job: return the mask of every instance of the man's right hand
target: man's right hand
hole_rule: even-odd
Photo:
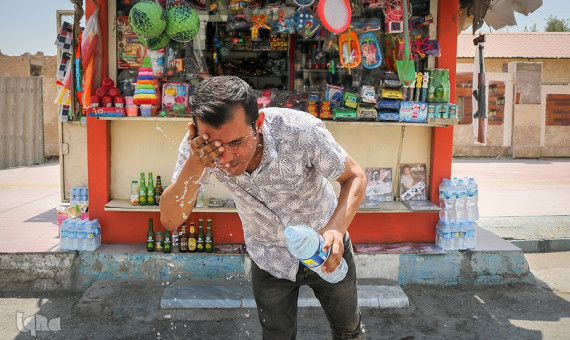
[[[208,141],[209,137],[207,134],[197,135],[197,128],[192,121],[188,125],[189,136],[188,141],[190,149],[190,157],[195,159],[201,163],[205,167],[214,168],[218,163],[218,157],[224,152],[224,148],[219,141],[212,142]]]

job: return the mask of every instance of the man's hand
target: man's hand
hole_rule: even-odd
[[[328,259],[324,262],[322,266],[322,270],[326,273],[331,273],[340,265],[344,251],[343,235],[339,231],[335,230],[326,230],[322,235],[325,241],[322,250],[326,253],[329,249],[331,250]]]
[[[223,153],[224,149],[219,141],[210,142],[208,141],[209,137],[207,134],[197,135],[197,130],[195,125],[191,122],[188,124],[188,128],[189,134],[188,141],[191,152],[189,157],[195,158],[205,167],[214,168],[218,161],[218,157]]]

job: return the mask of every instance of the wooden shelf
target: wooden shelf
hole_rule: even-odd
[[[105,205],[104,211],[142,212],[159,212],[159,206],[135,206],[131,205],[129,200],[125,199],[113,199]],[[430,210],[424,211],[413,211],[401,202],[380,202],[378,208],[360,209],[357,213],[404,213],[427,212],[437,213],[437,211]],[[192,212],[223,213],[237,213],[237,209],[233,207],[205,207],[203,208],[194,208]]]
[[[160,210],[158,205],[151,206],[135,206],[131,205],[130,200],[124,199],[113,199],[107,203],[104,208],[105,211],[113,211],[136,212],[159,212]],[[235,213],[237,212],[236,208],[232,207],[206,207],[202,208],[194,208],[192,212],[225,213]]]
[[[380,121],[368,121],[330,120],[322,120],[328,125],[350,125],[373,126],[406,126],[429,127],[447,127],[449,124],[437,123],[421,123]],[[148,121],[146,122],[154,121],[167,122],[178,121],[189,122],[192,117],[169,117],[151,116],[147,117],[139,116],[124,116],[122,117],[97,117],[97,119],[104,120],[113,120],[136,121]]]

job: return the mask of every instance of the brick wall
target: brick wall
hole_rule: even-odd
[[[504,120],[505,94],[505,83],[501,81],[490,81],[488,91],[488,125],[502,125]]]
[[[472,106],[473,100],[473,81],[471,73],[457,73],[456,80],[456,102],[458,106],[458,111],[460,120],[459,125],[468,125],[472,123],[473,110]],[[505,90],[505,83],[501,81],[490,81],[488,87],[488,106],[487,110],[488,116],[488,125],[502,125],[504,120]]]
[[[546,94],[546,126],[570,126],[570,94]]]

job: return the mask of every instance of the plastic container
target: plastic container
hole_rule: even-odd
[[[456,221],[462,223],[467,223],[467,187],[465,182],[461,179],[457,183],[456,187]]]
[[[134,101],[134,97],[132,96],[126,96],[124,97],[125,101],[125,105],[128,106],[134,106],[133,99]]]
[[[473,222],[479,219],[478,196],[478,186],[473,177],[468,179],[467,186],[467,219],[469,222]]]
[[[133,105],[127,105],[125,111],[127,116],[138,116],[138,112],[139,110],[137,106]]]
[[[140,110],[141,116],[143,116],[147,117],[152,115],[152,105],[148,104],[141,104],[140,106]]]
[[[63,250],[69,250],[69,229],[68,220],[64,220],[61,224],[60,231],[60,249]]]
[[[286,226],[284,233],[285,233],[287,246],[291,254],[296,257],[306,266],[314,271],[325,280],[331,283],[336,283],[344,279],[348,270],[348,267],[344,257],[336,270],[329,274],[323,272],[321,266],[328,258],[330,251],[326,253],[321,252],[324,242],[323,237],[310,227],[303,225],[298,225],[294,226]]]

